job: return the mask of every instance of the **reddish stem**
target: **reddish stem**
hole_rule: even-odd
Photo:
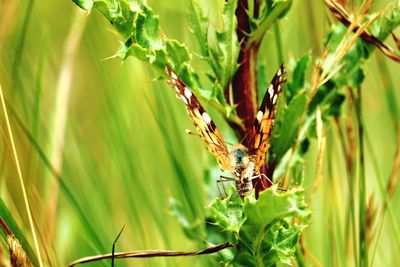
[[[241,139],[242,139],[248,131],[252,128],[258,107],[258,103],[257,72],[257,63],[259,48],[259,43],[254,43],[251,45],[247,45],[248,37],[246,34],[250,32],[250,25],[249,21],[247,0],[239,0],[237,8],[235,12],[238,23],[237,33],[240,46],[240,51],[238,59],[239,67],[232,80],[232,94],[238,117],[243,121],[244,128],[239,127],[236,125],[232,125]],[[269,180],[263,178],[259,178],[254,183],[255,190],[257,197],[259,192],[270,186]],[[254,17],[258,16],[260,4],[260,0],[254,0]],[[267,174],[267,169],[265,166],[261,169],[262,173]],[[227,99],[229,99],[229,91],[227,88],[226,95]],[[243,145],[248,147],[252,144],[244,143]]]
[[[243,121],[244,127],[241,127],[237,125],[231,125],[237,132],[240,139],[244,137],[246,133],[252,126],[257,108],[257,85],[255,77],[256,77],[256,66],[258,51],[258,45],[247,47],[246,46],[248,39],[246,35],[250,30],[247,0],[239,0],[237,8],[235,12],[238,22],[237,32],[240,49],[238,60],[239,67],[232,80],[232,89],[233,87],[232,95],[238,117]],[[227,87],[226,94],[226,98],[230,100],[230,92]],[[258,7],[254,9],[258,11]],[[247,146],[249,144],[243,144]]]

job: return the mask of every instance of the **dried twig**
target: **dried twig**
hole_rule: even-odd
[[[368,33],[366,29],[363,29],[360,35],[361,38],[366,42],[376,46],[380,50],[388,57],[397,62],[400,62],[400,55],[395,54],[394,50],[372,35],[372,34]],[[354,24],[354,20],[351,15],[347,12],[345,8],[337,2],[332,0],[325,0],[326,5],[332,13],[341,23],[347,27]],[[366,14],[370,8],[371,2],[367,0],[360,12]],[[360,27],[357,22],[352,30],[353,32],[357,32]]]
[[[187,252],[181,251],[155,250],[134,251],[128,252],[123,252],[111,254],[107,254],[92,256],[87,257],[79,259],[69,264],[68,267],[71,267],[80,264],[99,261],[112,258],[112,257],[120,259],[125,258],[142,258],[161,257],[165,257],[188,256],[194,256],[215,253],[227,248],[234,247],[236,246],[236,244],[230,242],[210,247],[204,250],[198,251]]]
[[[381,14],[381,12],[378,12],[362,25],[360,25],[361,21],[365,18],[365,14],[362,13],[354,19],[351,22],[348,26],[348,30],[341,40],[339,44],[333,53],[333,57],[328,60],[328,56],[330,51],[330,46],[328,45],[315,67],[313,73],[311,89],[308,100],[310,103],[318,88],[329,80],[340,71],[340,70],[344,65],[340,62],[341,60],[351,48],[354,44],[366,30]],[[368,9],[363,6],[362,10]],[[332,2],[329,0],[324,0],[327,2]],[[342,7],[336,3],[341,9]],[[351,35],[354,31],[354,33],[351,37]]]

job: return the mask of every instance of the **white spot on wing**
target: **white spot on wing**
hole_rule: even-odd
[[[263,114],[265,114],[261,111],[258,111],[257,116],[256,117],[259,122],[263,121],[262,120]]]
[[[269,92],[270,97],[272,97],[274,93],[274,89],[272,84],[271,84],[268,89],[268,94]]]
[[[192,95],[191,91],[186,87],[185,86],[184,93],[185,96],[189,101]]]
[[[171,71],[171,76],[175,81],[177,78],[177,77],[175,73]]]
[[[180,97],[185,104],[188,104],[188,102],[186,98],[184,97],[186,96],[180,95]]]
[[[274,105],[276,103],[278,95],[275,95],[273,98],[273,101],[272,101]]]
[[[282,73],[281,68],[279,68],[277,74],[279,77]]]
[[[211,123],[211,119],[209,115],[207,114],[209,113],[204,112],[202,115],[203,118],[207,124]]]

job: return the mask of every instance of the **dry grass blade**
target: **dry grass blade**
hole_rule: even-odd
[[[9,249],[10,258],[11,266],[16,267],[20,267],[33,266],[27,255],[17,239],[15,237],[11,230],[3,219],[4,218],[0,217],[0,225],[1,227],[7,235],[7,242]],[[0,267],[10,266],[9,265],[5,259],[3,259],[2,251],[0,249]]]
[[[8,242],[10,256],[11,266],[16,267],[26,267],[33,266],[19,242],[13,235],[9,235],[7,239],[7,244]]]
[[[237,246],[234,243],[228,242],[226,243],[210,247],[204,250],[198,251],[187,252],[181,251],[154,250],[136,251],[105,254],[103,255],[91,256],[76,260],[67,266],[70,267],[80,264],[99,261],[107,259],[116,258],[120,259],[127,258],[142,258],[161,257],[165,257],[188,256],[194,256],[215,253],[227,248],[233,247]]]
[[[30,227],[32,232],[34,242],[37,255],[38,256],[39,266],[43,266],[39,245],[34,224],[33,221],[33,217],[31,212],[29,203],[27,195],[26,189],[19,162],[18,155],[15,144],[12,130],[7,110],[2,88],[0,84],[0,98],[3,111],[5,116],[6,126],[10,140],[12,152],[14,158],[14,162],[16,167],[17,174],[19,181],[21,187],[22,195],[28,218]]]
[[[9,267],[10,265],[9,261],[6,257],[5,255],[2,247],[0,247],[0,267]]]
[[[387,186],[387,192],[390,199],[393,195],[397,187],[398,183],[398,178],[400,171],[400,131],[398,131],[397,138],[397,148],[394,161],[389,180]]]
[[[355,32],[359,31],[360,27],[358,24],[354,24],[355,21],[353,20],[351,15],[344,9],[342,5],[341,5],[335,1],[331,0],[325,0],[326,5],[335,17],[343,24],[347,27],[351,27],[349,26],[354,25],[356,26],[352,30]],[[366,42],[375,45],[380,50],[388,57],[397,62],[400,62],[400,55],[396,55],[393,49],[385,44],[375,37],[369,33],[364,28],[359,36]],[[372,3],[372,1],[366,1],[363,5],[360,12],[362,16],[366,14],[369,10]],[[377,13],[382,13],[381,11]]]
[[[317,163],[316,166],[316,176],[313,183],[312,188],[312,195],[316,192],[320,185],[323,177],[323,162],[325,151],[326,142],[326,138],[323,134],[323,124],[321,116],[321,112],[318,108],[316,118],[317,129],[318,145]]]
[[[50,156],[51,164],[57,173],[61,173],[63,157],[65,132],[68,113],[69,99],[73,76],[74,59],[78,49],[83,31],[86,23],[86,16],[83,11],[77,10],[75,13],[74,23],[71,27],[70,32],[65,42],[63,56],[62,64],[58,80],[57,87],[56,101],[53,120],[54,124],[51,134],[52,135]],[[58,200],[59,182],[55,175],[51,173],[51,194],[48,203],[46,234],[46,240],[49,246],[51,245],[53,238],[53,234],[56,216],[56,211]]]
[[[379,18],[382,12],[378,12],[362,25],[360,26],[361,21],[363,21],[366,15],[361,14],[354,19],[347,25],[348,29],[346,33],[343,37],[333,54],[333,58],[329,59],[329,62],[327,61],[330,48],[329,44],[315,67],[313,73],[311,90],[309,96],[309,103],[320,86],[321,86],[338,73],[344,65],[340,63],[341,60],[351,48],[355,43],[358,39],[375,20]],[[324,1],[335,4],[339,10],[344,10],[341,6],[336,3],[329,0]],[[354,33],[351,37],[351,35],[354,31]]]

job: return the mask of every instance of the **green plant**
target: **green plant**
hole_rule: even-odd
[[[346,8],[334,1],[325,0],[327,6],[339,21],[330,24],[319,55],[307,54],[289,58],[284,48],[282,19],[286,19],[294,3],[290,0],[273,0],[257,1],[237,0],[221,1],[219,17],[215,19],[205,11],[204,4],[196,0],[189,1],[188,19],[197,47],[192,49],[181,41],[167,38],[160,29],[159,18],[146,2],[131,0],[73,0],[77,5],[87,11],[101,13],[123,40],[115,56],[123,60],[133,57],[147,63],[160,79],[165,78],[164,67],[169,66],[187,84],[202,101],[220,114],[229,126],[225,132],[238,143],[252,126],[257,111],[259,95],[263,95],[268,85],[267,73],[275,71],[278,65],[285,61],[288,69],[288,82],[280,98],[266,163],[262,172],[274,181],[274,186],[267,181],[257,184],[254,194],[242,200],[230,185],[223,200],[216,192],[215,180],[219,174],[214,160],[210,160],[205,170],[201,184],[209,194],[206,207],[196,187],[188,185],[190,180],[184,161],[175,153],[176,132],[172,133],[160,111],[173,110],[163,99],[164,93],[159,90],[154,93],[157,108],[152,110],[162,136],[161,145],[165,147],[176,174],[175,180],[181,190],[174,191],[170,207],[187,237],[201,249],[210,245],[232,242],[236,247],[224,246],[217,254],[205,256],[208,264],[243,266],[307,265],[313,260],[307,248],[307,230],[312,222],[321,226],[323,219],[313,218],[312,211],[328,209],[339,216],[329,217],[332,232],[338,236],[325,243],[335,248],[324,264],[366,266],[373,264],[377,243],[372,244],[376,205],[371,194],[367,189],[368,175],[367,162],[374,156],[365,124],[364,87],[367,75],[365,69],[373,54],[383,53],[394,61],[399,60],[396,52],[383,43],[400,24],[400,2],[394,3],[388,8],[375,13],[369,12],[371,2],[366,1],[356,16],[350,16]],[[96,252],[103,253],[108,243],[102,233],[97,232],[82,207],[84,202],[72,188],[54,169],[28,129],[20,122],[34,149],[61,184],[61,190],[73,207]],[[121,159],[140,152],[126,150],[126,141],[121,135],[124,120],[116,106],[121,104],[108,93],[107,99],[111,112],[115,117],[109,127],[115,149],[111,153],[124,155],[118,157],[122,176],[138,177],[141,164],[132,166]],[[394,157],[392,172],[386,186],[382,178],[377,179],[382,205],[381,228],[386,210],[395,234],[393,244],[400,245],[400,236],[391,198],[397,185],[399,150]],[[387,82],[386,98],[391,111],[397,136],[400,130],[398,110],[394,86]],[[12,229],[4,237],[14,232],[33,263],[37,260],[11,215],[5,219]],[[135,192],[150,209],[159,208],[156,201],[147,195],[145,184],[132,182]],[[340,165],[333,160],[335,140],[339,141],[341,157],[345,159],[345,170],[340,181],[332,179]],[[259,54],[268,35],[274,38],[276,59],[264,59]],[[322,180],[329,181],[324,189],[326,207],[311,206]],[[100,176],[91,160],[84,160],[84,168],[96,183]],[[342,199],[330,202],[336,183],[347,190]],[[73,163],[65,174],[69,177],[82,173]],[[175,124],[173,112],[167,112],[174,130],[181,131]],[[82,158],[91,159],[90,152],[81,149],[79,154]],[[166,241],[170,239],[168,231],[160,227],[160,233]],[[318,251],[319,235],[315,236],[313,252]],[[140,222],[141,211],[135,211],[133,217]],[[386,71],[382,71],[382,79],[391,81]],[[93,190],[101,192],[107,200],[107,190]],[[315,168],[314,172],[307,171],[310,164]],[[0,211],[9,214],[4,204]],[[163,88],[166,96],[171,90]],[[134,206],[128,198],[129,208]],[[340,226],[343,216],[344,226]]]

